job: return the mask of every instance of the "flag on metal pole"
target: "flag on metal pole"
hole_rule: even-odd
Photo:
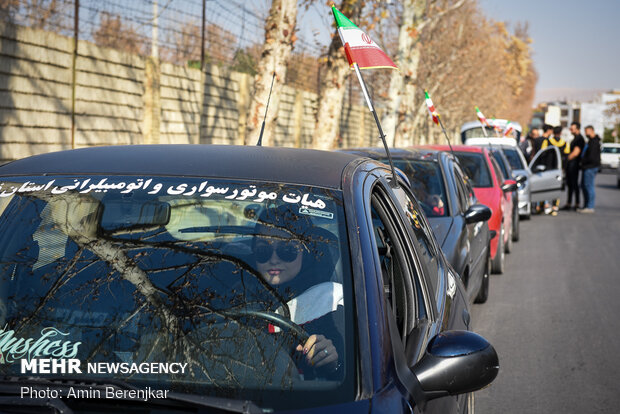
[[[353,23],[341,12],[332,5],[332,10],[335,18],[340,38],[344,46],[346,55],[350,65],[357,63],[360,69],[385,68],[398,69],[394,63],[376,43],[365,32],[360,29]]]
[[[513,127],[511,123],[511,121],[508,121],[505,127],[503,134],[504,137],[506,137],[513,131]]]
[[[439,114],[438,114],[430,97],[427,90],[424,90],[425,96],[425,101],[430,114],[432,119],[435,124],[439,125]]]
[[[500,136],[500,128],[498,124],[497,123],[496,119],[493,116],[492,121],[492,125],[497,137],[499,138]]]
[[[441,120],[439,115],[436,110],[434,105],[427,90],[424,90],[426,104],[432,119],[434,123],[440,126],[445,137],[448,143],[449,148],[454,156],[454,151],[453,151],[449,137]],[[456,160],[456,155],[455,158]]]
[[[398,187],[397,177],[395,169],[383,130],[362,76],[360,69],[385,68],[398,69],[394,63],[372,39],[355,25],[343,14],[332,5],[332,10],[349,65],[354,69],[362,90],[365,99],[370,111],[373,115],[391,167],[394,186]]]
[[[477,116],[482,125],[482,130],[485,137],[488,137],[485,126],[491,127],[490,126],[487,120],[483,114],[479,109],[477,106],[475,108]]]

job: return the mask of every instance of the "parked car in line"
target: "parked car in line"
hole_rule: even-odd
[[[504,135],[504,132],[509,121],[505,119],[488,119],[490,126],[483,126],[480,121],[472,121],[464,123],[461,127],[461,144],[467,144],[467,140],[473,138],[481,138],[512,139],[519,143],[522,132],[522,128],[519,122],[510,121],[510,125],[511,131]]]
[[[610,169],[616,169],[620,163],[620,144],[612,143],[603,143],[601,147],[601,168]]]
[[[498,173],[499,167],[487,148],[461,145],[453,145],[452,149],[464,171],[472,182],[476,197],[481,203],[491,208],[492,215],[488,222],[490,230],[495,231],[497,235],[491,241],[492,272],[497,273],[503,273],[505,266],[505,253],[510,252],[512,241],[512,193],[517,187],[516,181],[509,179],[502,181],[503,177]],[[448,152],[451,148],[446,145],[434,145],[431,147]]]
[[[555,146],[550,146],[538,152],[528,165],[523,154],[514,139],[508,138],[495,138],[473,137],[467,139],[466,145],[482,146],[502,149],[511,166],[516,179],[520,176],[526,176],[525,180],[518,178],[519,210],[520,216],[526,219],[530,218],[532,211],[532,204],[547,200],[552,200],[560,197],[562,190],[562,182],[563,172],[561,168],[561,160],[559,151]]]
[[[512,170],[509,162],[502,149],[493,147],[489,150],[500,168],[499,172],[503,180],[511,178],[517,182],[517,188],[512,193],[512,197],[513,201],[512,206],[512,241],[516,243],[519,239],[520,233],[520,217],[518,207],[520,201],[518,192],[520,183],[524,183],[525,177],[523,176],[517,176]]]
[[[19,412],[41,412],[41,400],[28,395],[18,398],[24,386],[52,391],[44,404],[61,412],[118,412],[128,408],[148,412],[317,412],[466,413],[473,408],[473,392],[491,383],[500,368],[495,350],[483,337],[471,332],[467,296],[463,284],[447,262],[417,201],[401,179],[395,179],[383,163],[349,154],[286,148],[202,145],[143,145],[86,148],[32,156],[0,166],[0,300],[3,335],[23,345],[2,349],[2,408],[19,402]],[[31,357],[75,360],[84,371],[46,374],[20,371],[20,360]],[[91,363],[96,367],[124,366],[128,369],[94,374],[85,367]],[[101,394],[106,398],[73,398],[69,390]],[[161,371],[164,363],[186,364],[182,371]],[[137,370],[145,363],[158,372]]]
[[[446,258],[460,276],[467,290],[470,302],[485,303],[489,294],[489,276],[491,269],[490,242],[490,233],[486,222],[491,216],[491,211],[487,206],[477,203],[473,189],[468,181],[464,179],[464,174],[452,154],[423,147],[407,149],[394,149],[390,151],[395,166],[406,175],[413,193],[424,212]],[[388,164],[387,156],[383,148],[353,148],[340,150],[346,152],[375,159]]]

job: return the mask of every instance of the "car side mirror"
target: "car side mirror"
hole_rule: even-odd
[[[427,401],[449,395],[456,395],[476,391],[490,384],[497,376],[499,369],[499,363],[497,353],[491,344],[484,337],[469,331],[447,331],[439,334],[430,340],[423,358],[411,369],[418,379]]]
[[[467,224],[475,223],[489,220],[492,214],[491,209],[485,205],[479,204],[475,204],[470,207],[465,213],[465,220]]]
[[[542,172],[546,171],[546,166],[541,164],[535,166],[534,171],[538,173],[538,172]]]
[[[522,184],[527,180],[527,176],[520,174],[521,175],[517,175],[516,179],[515,179],[518,184]]]
[[[517,182],[513,180],[507,180],[502,184],[501,188],[504,193],[512,192],[517,190],[518,186],[517,187]]]

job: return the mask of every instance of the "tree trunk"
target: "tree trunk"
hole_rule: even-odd
[[[388,105],[386,109],[386,114],[382,122],[383,128],[387,137],[388,145],[393,146],[407,144],[401,139],[401,135],[408,130],[412,130],[410,118],[413,110],[415,88],[414,82],[417,76],[421,47],[419,40],[421,27],[417,27],[419,22],[425,17],[427,0],[403,0],[403,8],[402,21],[399,29],[398,48],[396,59],[396,63],[400,70],[393,72],[390,80]]]
[[[329,48],[326,66],[320,80],[320,92],[318,100],[318,107],[313,138],[313,148],[326,150],[333,149],[338,139],[340,117],[345,93],[345,79],[350,70],[348,63],[343,51],[341,40],[336,29]],[[342,4],[341,12],[353,20],[360,15],[363,5],[363,1],[347,1]]]
[[[296,39],[295,34],[297,11],[297,0],[273,0],[265,26],[265,41],[254,82],[254,88],[248,113],[245,140],[245,145],[253,145],[257,143],[268,99],[273,74],[275,73],[272,96],[266,116],[264,134],[262,140],[263,145],[268,146],[274,142],[280,96],[286,77],[286,65]]]

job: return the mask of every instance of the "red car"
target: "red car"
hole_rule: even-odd
[[[512,245],[512,222],[513,200],[512,193],[517,187],[517,182],[504,177],[497,163],[486,148],[461,145],[454,145],[452,148],[461,165],[471,180],[476,198],[482,203],[491,208],[493,214],[488,222],[489,229],[496,232],[495,236],[491,239],[492,272],[497,273],[504,273],[505,254],[510,252]],[[446,145],[435,145],[430,147],[445,151],[450,151],[450,147]]]

